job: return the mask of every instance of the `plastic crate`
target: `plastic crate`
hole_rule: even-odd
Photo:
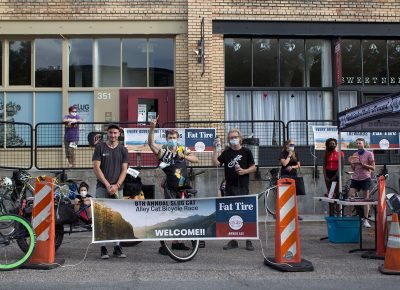
[[[327,222],[328,234],[328,238],[330,242],[335,243],[359,243],[360,239],[360,221],[358,217],[333,217],[327,216],[325,218]]]

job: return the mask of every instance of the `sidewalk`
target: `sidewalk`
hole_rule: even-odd
[[[298,222],[302,223],[324,223],[326,222],[325,217],[325,215],[317,214],[306,214],[304,215],[299,215],[304,219]],[[275,223],[275,220],[272,215],[268,215],[267,217],[264,213],[264,215],[259,215],[259,222],[264,222],[266,218],[267,219],[267,223]]]

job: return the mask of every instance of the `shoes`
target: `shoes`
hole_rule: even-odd
[[[160,253],[158,254],[164,255],[168,255],[168,253],[166,249],[164,248],[166,247],[160,246],[158,252]]]
[[[101,259],[109,259],[109,257],[107,249],[105,246],[101,246]]]
[[[172,245],[172,249],[179,250],[190,250],[190,248],[186,246],[183,242],[178,242],[180,243],[173,243]]]
[[[304,219],[300,216],[298,216],[298,220],[301,221]]]
[[[364,219],[363,222],[363,226],[366,228],[371,228],[371,226],[368,220],[366,219]]]
[[[223,248],[224,250],[235,249],[233,248],[238,248],[238,242],[234,240],[232,240],[228,242]]]
[[[120,258],[125,258],[127,257],[123,252],[122,254],[122,250],[121,246],[114,246],[113,256]]]
[[[251,241],[247,240],[246,243],[246,250],[250,251],[254,251],[254,248]]]

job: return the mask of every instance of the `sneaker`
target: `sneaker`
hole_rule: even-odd
[[[364,219],[363,222],[363,226],[366,228],[371,228],[371,226],[368,220],[366,219]]]
[[[109,259],[109,257],[107,249],[105,246],[101,246],[101,259]]]
[[[122,254],[122,250],[121,246],[114,246],[113,256],[120,258],[125,258],[127,257],[123,252]]]
[[[164,255],[168,255],[168,253],[166,249],[164,248],[166,247],[160,246],[158,252],[160,253],[158,254]]]
[[[254,251],[254,248],[251,241],[247,240],[246,243],[246,250],[250,251]]]
[[[179,250],[190,250],[190,248],[186,246],[183,242],[178,242],[180,243],[173,243],[172,245],[172,249]]]
[[[224,250],[235,249],[233,248],[238,248],[238,242],[234,240],[232,240],[228,242],[223,248]]]
[[[298,220],[301,221],[304,219],[300,216],[298,216]]]

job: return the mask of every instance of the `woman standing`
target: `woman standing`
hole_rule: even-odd
[[[333,138],[328,138],[325,143],[325,148],[323,163],[323,171],[325,183],[328,191],[328,193],[330,189],[333,181],[335,181],[337,185],[335,188],[335,194],[334,198],[337,198],[338,189],[339,172],[338,167],[339,169],[339,154],[336,149],[337,145],[337,140]],[[344,164],[344,154],[345,153],[341,152],[341,167],[343,170]]]
[[[279,158],[281,166],[281,178],[296,178],[298,174],[299,173],[297,173],[300,168],[300,161],[295,151],[295,146],[294,142],[290,139],[288,139],[284,144],[283,148],[280,154]],[[302,221],[302,217],[298,216],[298,219]]]

